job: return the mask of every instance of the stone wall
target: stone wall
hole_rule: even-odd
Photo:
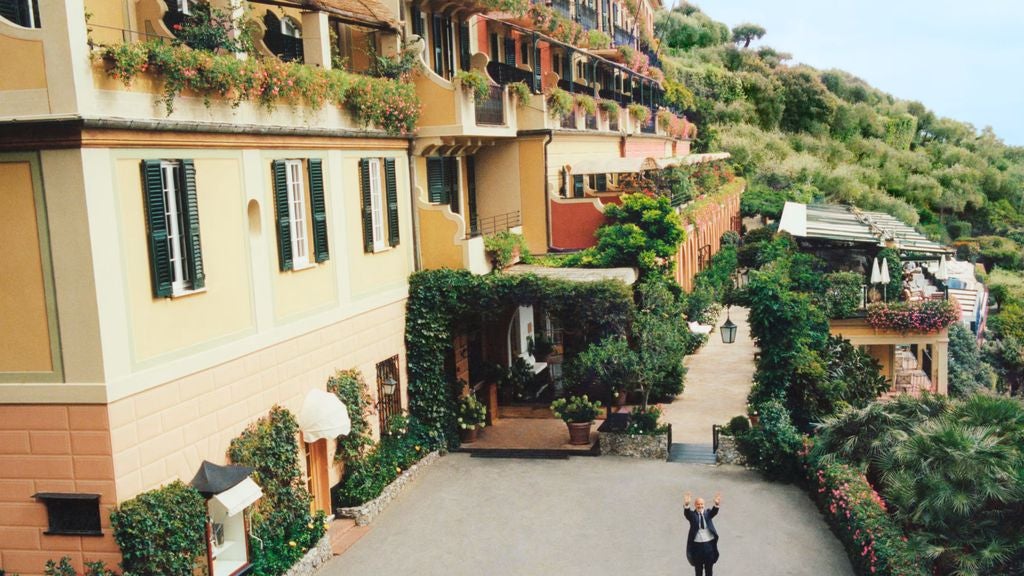
[[[439,458],[440,453],[436,451],[429,454],[405,471],[386,487],[378,497],[359,506],[336,509],[339,517],[355,519],[357,525],[362,526],[371,524],[376,517],[385,510],[392,500],[399,495],[404,487],[413,480],[417,473],[423,468],[431,464]]]
[[[639,458],[645,458],[667,460],[669,452],[668,434],[648,435],[635,435],[620,433],[601,432],[599,435],[600,451],[602,455],[615,455]]]
[[[719,436],[719,446],[716,455],[717,462],[720,464],[731,464],[745,466],[746,464],[745,459],[736,446],[735,438],[731,436],[727,436],[723,434]]]
[[[313,576],[321,566],[331,559],[332,555],[329,535],[325,534],[318,543],[305,554],[303,558],[285,573],[285,576]]]

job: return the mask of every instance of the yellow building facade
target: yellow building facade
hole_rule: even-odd
[[[10,573],[41,574],[46,560],[68,556],[80,571],[86,561],[102,560],[115,567],[120,557],[110,529],[109,512],[116,504],[175,479],[189,481],[204,460],[225,464],[228,442],[277,403],[297,414],[308,392],[323,389],[336,370],[356,368],[365,375],[375,401],[406,405],[404,329],[408,278],[416,266],[408,139],[356,121],[344,107],[280,104],[276,109],[183,91],[169,116],[161,98],[165,78],[143,72],[129,86],[108,76],[109,63],[89,46],[172,34],[165,19],[176,8],[160,0],[32,2],[32,20],[0,20],[0,49],[14,55],[0,74],[0,237],[4,274],[0,276],[0,568]],[[279,57],[301,45],[305,63],[330,67],[332,53],[355,73],[369,65],[356,47],[371,39],[383,54],[398,45],[394,19],[386,3],[373,3],[374,13],[347,13],[341,1],[318,12],[244,2],[263,27],[257,49]],[[329,487],[341,480],[333,443],[301,444],[311,454],[305,471],[318,508],[330,512]],[[76,495],[95,499],[101,524],[87,534],[65,532],[54,525],[55,506]],[[290,44],[269,33],[267,13],[279,20],[289,18],[304,32]],[[383,399],[374,381],[382,373],[398,375],[398,391]]]

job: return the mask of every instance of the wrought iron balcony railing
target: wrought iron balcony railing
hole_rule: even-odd
[[[476,124],[480,125],[505,125],[504,102],[504,89],[500,86],[490,86],[488,96],[486,99],[475,101]]]
[[[515,82],[523,82],[532,88],[534,78],[532,73],[527,70],[522,70],[514,66],[499,62],[492,61],[487,64],[487,69],[488,73],[498,84],[503,85]]]

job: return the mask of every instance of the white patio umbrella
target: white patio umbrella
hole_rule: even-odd
[[[891,281],[889,273],[889,269],[887,261],[884,257],[881,261],[880,270],[881,275],[880,282],[887,285]]]
[[[936,278],[944,281],[948,279],[948,273],[946,256],[942,255],[939,262],[938,267],[936,274]]]
[[[873,261],[872,269],[870,279],[870,284],[876,284],[881,282],[881,276],[879,267],[879,263],[877,257]]]
[[[347,409],[343,402],[335,395],[324,390],[313,389],[307,394],[297,420],[305,442],[311,443],[321,439],[331,439],[348,434],[351,430],[351,424]]]

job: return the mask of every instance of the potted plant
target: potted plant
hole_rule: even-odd
[[[472,393],[460,399],[458,409],[458,423],[460,430],[460,437],[461,443],[466,444],[476,441],[478,436],[478,431],[483,429],[486,424],[486,408],[483,404],[479,402]]]
[[[752,426],[757,426],[759,422],[759,417],[758,412],[752,404],[748,404],[747,407],[748,418]]]
[[[570,444],[577,445],[587,445],[590,441],[590,433],[593,420],[599,415],[602,406],[600,401],[590,401],[587,395],[558,399],[553,402],[550,407],[555,416],[561,418],[568,426],[570,437]]]

